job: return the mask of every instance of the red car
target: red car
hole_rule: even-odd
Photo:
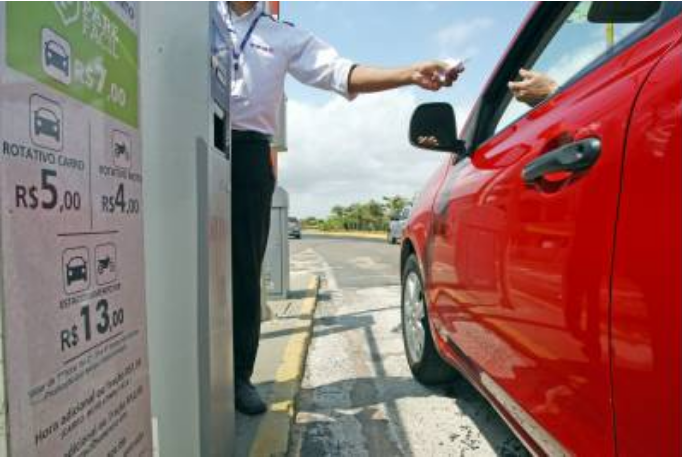
[[[403,331],[408,362],[415,377],[423,383],[440,383],[464,375],[488,399],[532,453],[558,455],[681,455],[682,193],[682,5],[677,2],[561,2],[536,5],[491,77],[459,137],[451,105],[439,103],[422,105],[413,113],[409,137],[414,146],[450,153],[416,201],[406,232],[401,254]],[[516,79],[520,68],[530,68],[556,81],[558,89],[533,107],[514,101],[507,83]]]

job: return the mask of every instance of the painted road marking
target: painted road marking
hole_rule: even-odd
[[[299,318],[308,320],[303,330],[296,333],[288,340],[282,362],[277,370],[271,396],[273,400],[259,424],[249,452],[249,456],[286,456],[288,451],[290,430],[295,413],[295,400],[303,374],[307,352],[311,337],[314,311],[315,311],[320,284],[320,277],[316,275],[311,279],[307,289],[314,293],[302,301]]]

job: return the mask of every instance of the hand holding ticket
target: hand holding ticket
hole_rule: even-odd
[[[464,70],[464,63],[467,61],[462,61],[451,59],[437,60],[417,63],[412,66],[407,68],[409,75],[407,80],[410,84],[414,84],[428,90],[437,91],[444,87],[450,87]]]
[[[446,71],[440,74],[440,80],[443,82],[448,80],[455,81],[459,76],[465,69],[465,65],[468,61],[468,59],[459,60],[457,59],[448,58],[443,60],[447,65],[449,67]]]

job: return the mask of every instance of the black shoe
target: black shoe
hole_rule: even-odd
[[[235,408],[241,413],[247,415],[257,415],[265,413],[267,409],[267,406],[262,399],[253,385],[249,381],[237,380],[235,390]]]

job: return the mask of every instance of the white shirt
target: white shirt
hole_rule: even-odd
[[[326,90],[333,91],[349,99],[353,98],[348,89],[348,76],[354,64],[349,60],[341,58],[334,48],[309,33],[265,15],[260,18],[238,60],[238,70],[233,72],[231,106],[230,110],[232,129],[255,131],[273,136],[277,127],[277,114],[283,99],[285,75],[289,73],[302,83]],[[228,28],[231,32],[233,45],[237,51],[254,20],[263,13],[264,5],[260,1],[250,12],[238,17],[227,5],[222,8]]]

